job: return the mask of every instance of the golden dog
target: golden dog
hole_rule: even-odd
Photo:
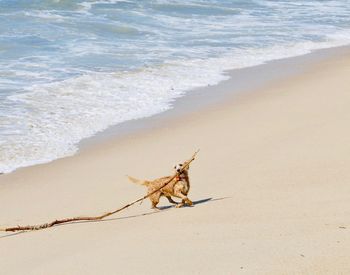
[[[153,194],[149,196],[149,198],[152,204],[152,208],[157,208],[157,204],[158,204],[161,197],[164,196],[167,198],[170,203],[177,204],[176,207],[178,208],[183,206],[186,204],[190,206],[194,203],[187,197],[187,195],[190,189],[190,183],[188,173],[189,165],[183,164],[179,164],[174,166],[175,171],[179,174],[174,178],[170,176],[159,178],[152,181],[144,180],[139,180],[132,177],[128,176],[129,180],[135,183],[143,185],[148,188],[148,194],[152,193],[163,185],[170,180],[170,182],[158,191]],[[175,202],[172,198],[172,196],[182,199],[181,203]]]

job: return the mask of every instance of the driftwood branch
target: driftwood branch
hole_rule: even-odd
[[[84,221],[98,221],[117,213],[139,202],[141,202],[153,194],[157,192],[168,184],[175,178],[185,169],[189,166],[189,165],[195,158],[199,151],[198,149],[189,160],[185,162],[180,172],[176,172],[171,178],[160,187],[154,191],[146,195],[115,210],[110,212],[105,213],[99,216],[83,216],[68,218],[57,220],[47,223],[37,225],[17,226],[5,228],[0,228],[0,231],[6,232],[27,231],[31,231],[44,229],[55,226],[55,225],[73,222]]]

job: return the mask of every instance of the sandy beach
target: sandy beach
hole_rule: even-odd
[[[190,157],[196,149],[202,150],[190,168],[191,188],[189,196],[195,203],[195,207],[167,208],[168,203],[164,198],[160,205],[166,207],[161,211],[152,211],[148,200],[101,222],[90,222],[64,225],[45,230],[18,234],[0,233],[0,274],[256,274],[350,274],[350,184],[350,127],[350,52],[342,54],[310,65],[301,74],[290,76],[250,92],[228,97],[224,103],[216,104],[182,117],[168,118],[162,126],[133,133],[92,146],[73,156],[42,165],[17,170],[0,177],[0,227],[41,223],[60,218],[82,215],[97,215],[117,208],[145,194],[145,188],[127,181],[126,174],[140,178],[151,179],[171,174],[173,165]]]

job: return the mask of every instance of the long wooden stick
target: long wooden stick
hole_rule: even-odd
[[[194,160],[199,151],[198,149],[189,160],[185,162],[180,172],[176,172],[174,176],[173,176],[166,182],[160,187],[154,191],[117,209],[113,211],[103,214],[99,216],[84,216],[55,220],[51,222],[37,225],[18,226],[5,228],[0,228],[0,231],[8,232],[25,231],[31,231],[45,229],[56,225],[61,224],[72,222],[83,221],[96,221],[101,220],[107,217],[117,213],[141,201],[142,201],[166,186],[168,184],[175,178],[182,173],[182,171],[188,167],[190,163]]]

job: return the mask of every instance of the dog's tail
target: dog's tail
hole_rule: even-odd
[[[127,175],[128,178],[131,182],[142,185],[147,186],[149,185],[149,181],[144,180],[140,180]]]

